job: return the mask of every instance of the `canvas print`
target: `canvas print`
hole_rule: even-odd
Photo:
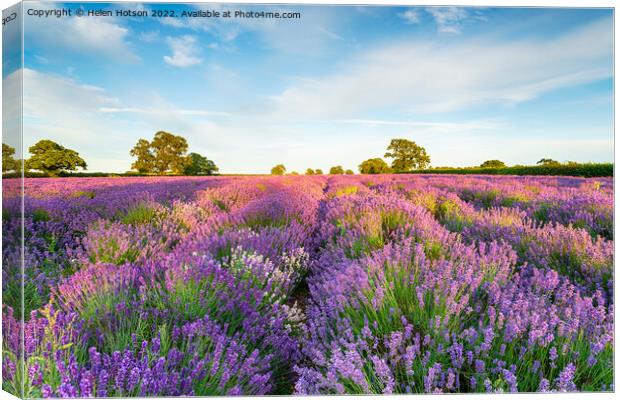
[[[2,262],[2,390],[22,398],[277,395],[614,392],[614,113],[613,102],[614,12],[613,8],[164,3],[23,1],[3,11]]]

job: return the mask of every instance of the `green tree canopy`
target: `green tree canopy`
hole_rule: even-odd
[[[271,174],[274,175],[284,175],[286,172],[286,167],[282,164],[278,164],[271,169]]]
[[[313,169],[312,168],[308,168],[305,173],[305,175],[314,175],[315,173]]]
[[[76,151],[64,147],[50,140],[41,140],[29,148],[29,152],[33,155],[25,162],[27,169],[38,170],[49,174],[56,177],[60,172],[67,171],[75,171],[79,167],[83,169],[87,169],[87,164],[79,155]]]
[[[354,175],[354,171],[350,169],[347,169],[345,172],[346,175]]]
[[[361,174],[382,174],[389,173],[392,171],[388,165],[383,159],[379,158],[374,158],[366,160],[359,165],[359,170]]]
[[[2,143],[2,172],[12,171],[16,171],[20,169],[20,162],[13,157],[15,153],[15,148],[7,144]]]
[[[505,163],[499,160],[487,160],[480,165],[481,168],[501,168],[506,167]]]
[[[314,172],[315,175],[323,175],[323,173],[322,169],[316,169]]]
[[[185,155],[188,149],[188,145],[186,139],[180,136],[177,136],[167,132],[159,131],[155,135],[151,145],[155,159],[155,171],[162,174],[170,171],[175,174],[182,174],[188,161]]]
[[[419,146],[414,142],[406,139],[392,139],[384,156],[385,157],[393,159],[391,167],[396,172],[408,172],[414,169],[425,169],[430,163],[430,158],[423,147]]]
[[[331,167],[329,171],[329,174],[333,175],[338,174],[344,174],[344,168],[341,166],[333,166],[335,167]]]
[[[203,156],[197,153],[191,153],[186,157],[188,157],[188,161],[186,166],[184,170],[184,174],[187,175],[197,176],[200,175],[212,175],[218,172],[219,169],[212,160],[210,160]]]
[[[560,165],[560,162],[557,161],[552,159],[547,158],[543,158],[537,162],[537,165],[551,166],[555,166]]]
[[[187,166],[191,161],[186,155],[188,149],[188,145],[185,138],[163,131],[158,131],[151,142],[145,139],[139,139],[137,143],[129,153],[138,159],[132,164],[132,168],[137,170],[142,173],[150,173],[162,175],[167,173],[178,174],[183,174]]]
[[[137,158],[135,162],[132,164],[131,168],[136,170],[141,173],[154,173],[155,169],[155,158],[153,154],[151,149],[151,145],[149,141],[145,139],[139,139],[137,143],[134,147],[130,152],[130,155]]]

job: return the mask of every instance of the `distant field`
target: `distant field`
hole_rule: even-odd
[[[498,168],[481,168],[477,167],[465,168],[439,168],[417,171],[411,173],[434,174],[476,174],[499,175],[515,175],[522,176],[526,175],[535,176],[568,176],[591,177],[609,177],[614,175],[614,165],[611,163],[593,163],[591,164],[574,164],[576,165],[565,164],[554,166],[518,166]]]
[[[498,168],[482,168],[476,167],[454,168],[436,168],[408,172],[412,174],[467,174],[484,175],[551,176],[599,177],[611,177],[614,173],[614,167],[613,163],[589,163],[585,164],[563,164],[555,166],[518,166]],[[143,177],[149,176],[132,172],[124,173],[82,172],[65,172],[60,174],[60,177]],[[219,174],[219,176],[264,176],[269,174]],[[47,175],[37,172],[27,172],[25,177],[47,177]],[[13,178],[21,176],[15,173],[3,174],[4,178]]]

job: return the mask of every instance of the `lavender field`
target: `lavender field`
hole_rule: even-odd
[[[342,176],[111,178],[27,179],[24,222],[25,256],[23,311],[21,303],[20,198],[5,185],[3,208],[3,389],[29,397],[67,397],[375,393],[613,391],[613,178],[390,175]],[[24,349],[20,354],[20,330],[24,336]]]

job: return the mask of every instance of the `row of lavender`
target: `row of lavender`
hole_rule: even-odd
[[[308,245],[314,226],[323,183],[309,180],[303,182],[260,180],[208,179],[196,180],[178,179],[157,184],[147,180],[117,185],[109,181],[103,185],[71,180],[55,181],[27,192],[34,194],[25,199],[26,285],[25,325],[20,322],[19,276],[19,243],[8,238],[19,238],[19,199],[5,201],[4,226],[4,291],[3,326],[4,340],[3,389],[28,397],[55,397],[258,394],[290,392],[295,380],[291,367],[301,360],[298,338],[302,322],[298,306],[288,300],[308,268]],[[21,328],[26,339],[22,355],[20,348]]]
[[[308,334],[302,346],[307,362],[295,370],[300,374],[295,389],[300,393],[369,393],[610,390],[613,377],[613,192],[611,180],[545,179],[424,177],[392,176],[356,180],[332,179],[320,209],[317,258],[312,262],[309,284],[311,298],[308,309]]]
[[[3,211],[3,310],[4,358],[3,389],[26,396],[116,396],[304,393],[369,393],[508,390],[606,390],[612,382],[613,274],[613,189],[611,181],[540,179],[383,176],[372,179],[361,177],[214,178],[29,180],[25,205],[25,325],[21,325],[21,291],[19,198],[5,199]],[[20,354],[20,329],[25,337],[24,353]]]

